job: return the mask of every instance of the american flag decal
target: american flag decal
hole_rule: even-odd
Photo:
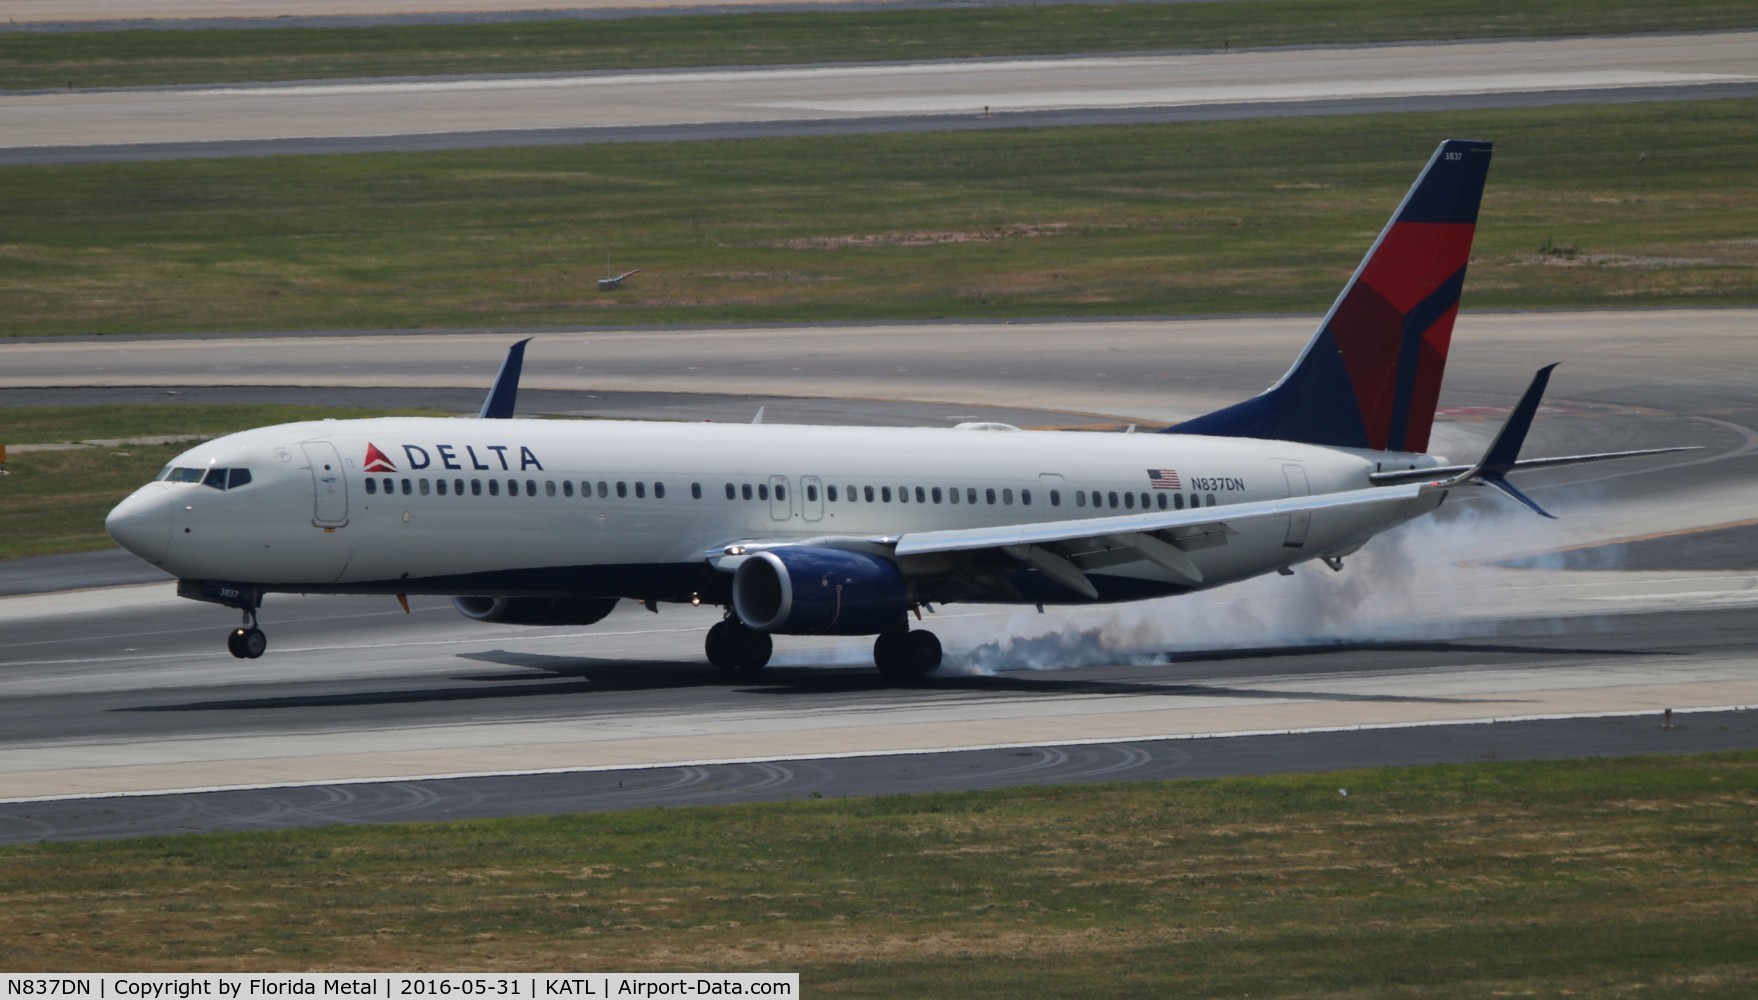
[[[1167,489],[1178,490],[1182,489],[1181,481],[1175,469],[1147,469],[1147,473],[1151,486],[1156,489]]]

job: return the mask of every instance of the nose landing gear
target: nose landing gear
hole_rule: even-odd
[[[253,659],[261,657],[266,649],[267,642],[265,633],[258,626],[255,610],[244,610],[243,624],[228,635],[227,642],[228,649],[233,656],[240,659]]]

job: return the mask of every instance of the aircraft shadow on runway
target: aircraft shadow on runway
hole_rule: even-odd
[[[1187,696],[1353,702],[1472,703],[1498,700],[1235,687],[1208,677],[1201,684],[1169,674],[1164,682],[1069,676],[1068,671],[1015,671],[993,674],[946,676],[905,683],[890,679],[865,666],[772,666],[757,678],[719,672],[697,664],[663,661],[613,660],[495,650],[461,655],[460,659],[510,667],[515,670],[453,676],[458,686],[366,691],[350,690],[281,696],[225,699],[115,708],[119,712],[248,711],[348,707],[600,695],[615,692],[726,688],[736,694],[778,696],[854,694],[908,688],[929,691],[1058,696],[1072,694]],[[1652,650],[1425,641],[1339,643],[1229,650],[1183,651],[1168,655],[1168,671],[1193,664],[1339,654],[1419,654],[1480,657],[1486,654],[1543,659],[1594,657],[1689,655]],[[1068,668],[1078,673],[1093,668]]]

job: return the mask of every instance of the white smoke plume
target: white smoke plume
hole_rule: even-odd
[[[1545,571],[1563,568],[1563,558],[1553,550],[1571,542],[1569,532],[1508,500],[1488,496],[1375,537],[1336,574],[1318,560],[1298,565],[1292,577],[1270,575],[1186,596],[1122,605],[1053,608],[1041,615],[1031,608],[942,616],[933,625],[948,649],[943,673],[955,675],[1128,663],[1158,663],[1183,651],[1235,650],[1350,642],[1432,640],[1496,634],[1499,622],[1543,612],[1532,600],[1545,581]],[[1591,499],[1575,494],[1564,517],[1590,518]],[[1519,569],[1496,561],[1524,555]],[[1613,569],[1613,551],[1597,556]]]

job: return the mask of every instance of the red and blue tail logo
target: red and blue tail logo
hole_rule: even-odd
[[[1258,397],[1170,428],[1169,432],[1284,440],[1341,447],[1420,452],[1427,448],[1492,148],[1489,142],[1449,140],[1441,144],[1291,370],[1277,384]]]

